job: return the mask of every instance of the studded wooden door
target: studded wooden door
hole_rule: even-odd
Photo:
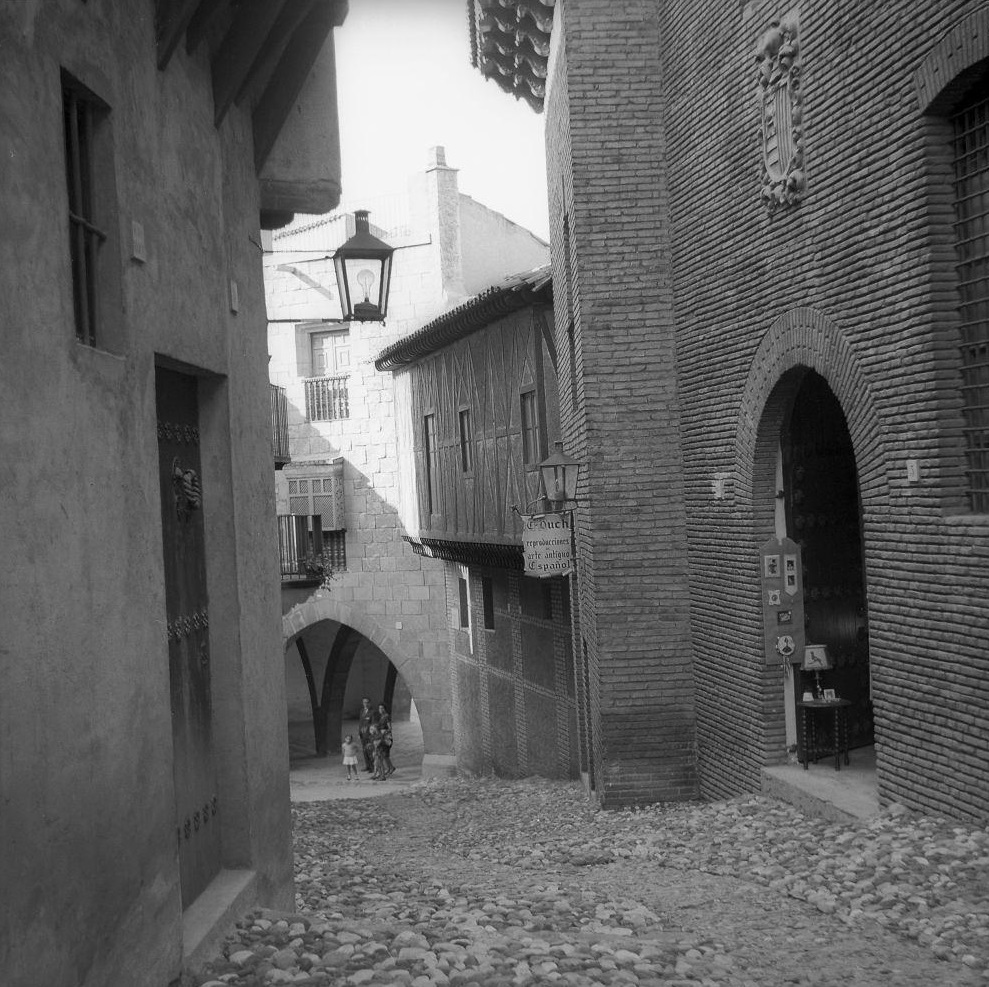
[[[201,892],[220,868],[220,846],[215,761],[213,753],[211,679],[206,572],[197,387],[196,378],[160,368],[156,370],[157,419],[166,600],[166,631],[168,639],[176,810],[176,832],[179,852],[182,904],[185,909]]]

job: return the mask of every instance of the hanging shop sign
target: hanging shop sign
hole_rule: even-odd
[[[522,515],[523,523],[522,533],[525,575],[540,578],[570,575],[573,571],[573,556],[571,531],[572,517],[569,512],[534,515]]]

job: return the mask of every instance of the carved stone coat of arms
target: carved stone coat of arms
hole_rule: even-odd
[[[757,45],[756,58],[761,116],[762,165],[762,195],[771,211],[794,206],[801,200],[805,187],[803,160],[802,100],[800,73],[800,54],[797,17],[792,15],[772,23]]]

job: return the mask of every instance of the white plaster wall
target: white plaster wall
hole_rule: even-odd
[[[463,282],[468,295],[476,294],[510,274],[525,272],[549,263],[550,258],[549,245],[529,231],[466,195],[460,195],[459,209],[461,231]]]

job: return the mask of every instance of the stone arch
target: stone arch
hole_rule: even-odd
[[[331,620],[350,627],[376,645],[404,679],[419,710],[424,752],[423,774],[450,774],[455,761],[450,751],[450,738],[444,735],[440,718],[435,710],[436,698],[426,682],[421,680],[420,668],[415,656],[404,653],[398,636],[386,629],[380,621],[360,608],[335,599],[332,594],[319,590],[306,600],[291,608],[282,618],[283,645],[287,650],[295,639],[309,627],[323,620]]]
[[[883,428],[870,387],[845,333],[825,314],[812,308],[795,308],[776,319],[768,329],[754,355],[741,400],[735,439],[735,502],[760,510],[753,500],[758,480],[766,480],[765,471],[775,470],[774,445],[790,402],[800,382],[799,368],[814,370],[827,380],[846,416],[854,450],[864,511],[885,501],[889,494]]]

